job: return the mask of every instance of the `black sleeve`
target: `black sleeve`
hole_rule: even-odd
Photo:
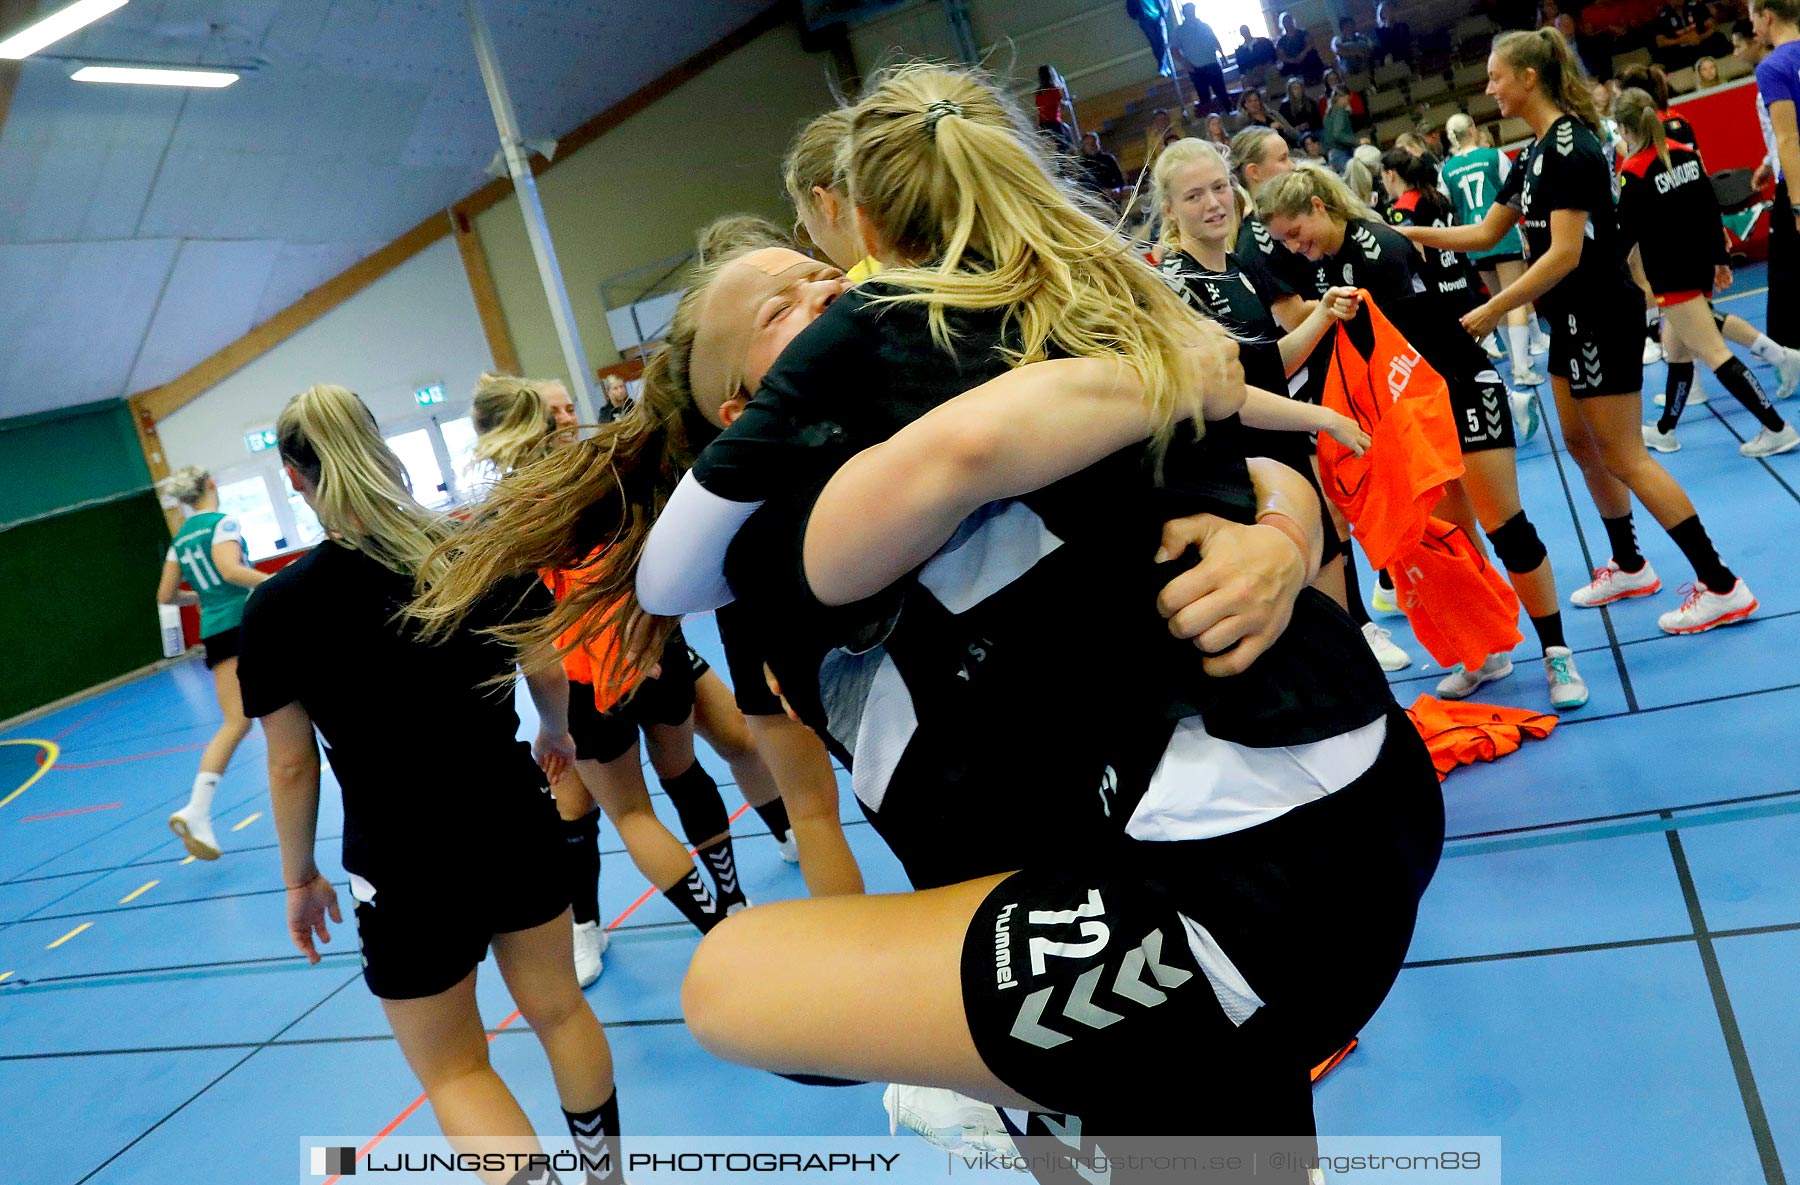
[[[299,699],[297,656],[291,650],[305,632],[289,611],[293,603],[279,574],[253,591],[246,603],[240,629],[238,675],[243,712],[249,718],[265,717]]]
[[[1651,213],[1651,206],[1654,200],[1650,192],[1653,184],[1647,179],[1627,172],[1620,175],[1620,188],[1617,203],[1617,212],[1623,249],[1628,250],[1630,245],[1642,242],[1642,237]]]
[[[1528,145],[1505,172],[1495,199],[1496,204],[1505,206],[1522,213],[1522,197],[1523,183],[1532,147]]]
[[[1613,207],[1611,170],[1597,140],[1590,135],[1577,135],[1575,122],[1567,119],[1551,133],[1552,138],[1538,158],[1544,165],[1535,182],[1533,207],[1534,213],[1561,210],[1580,210],[1596,217]]]
[[[1249,276],[1264,304],[1272,309],[1275,303],[1290,296],[1298,295],[1304,299],[1313,299],[1317,294],[1291,284],[1276,265],[1277,253],[1287,249],[1277,242],[1259,220],[1250,220],[1244,225],[1237,250],[1233,254],[1245,274]]]

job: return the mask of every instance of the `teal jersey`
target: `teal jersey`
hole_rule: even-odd
[[[1454,204],[1459,225],[1476,225],[1482,222],[1496,199],[1510,163],[1496,148],[1476,148],[1451,157],[1441,166],[1441,179]],[[1470,253],[1471,260],[1478,261],[1497,255],[1521,255],[1522,249],[1518,228],[1513,226],[1493,249]]]
[[[188,518],[177,533],[166,558],[179,564],[185,581],[199,597],[201,618],[200,635],[205,638],[236,628],[241,622],[244,604],[251,590],[226,581],[219,573],[212,557],[212,549],[217,544],[236,541],[242,549],[241,529],[235,517],[214,511],[196,514]]]

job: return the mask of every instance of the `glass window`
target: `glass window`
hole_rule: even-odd
[[[253,476],[219,485],[220,511],[237,518],[242,532],[246,561],[251,562],[269,556],[282,549],[285,542],[266,481],[262,475]]]
[[[295,521],[299,537],[297,541],[289,541],[292,546],[309,547],[324,539],[324,531],[312,509],[292,485],[284,468],[280,470],[282,486],[288,501],[289,507]]]
[[[465,416],[439,425],[450,460],[454,483],[462,500],[470,500],[483,483],[482,476],[474,470],[474,453],[477,436],[470,417]]]
[[[442,472],[429,430],[422,428],[385,439],[388,445],[400,459],[410,479],[414,498],[425,506],[439,509],[447,507],[451,500],[447,483]]]

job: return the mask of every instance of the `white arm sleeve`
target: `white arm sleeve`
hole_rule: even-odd
[[[704,489],[691,473],[685,475],[652,529],[639,564],[636,586],[639,601],[647,612],[667,617],[709,611],[730,603],[734,599],[723,572],[726,551],[736,534],[762,502],[731,502]]]

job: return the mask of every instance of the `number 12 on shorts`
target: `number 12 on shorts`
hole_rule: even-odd
[[[1099,919],[1105,908],[1098,889],[1090,889],[1087,902],[1068,911],[1036,910],[1028,911],[1027,922],[1033,926],[1063,926],[1079,923],[1080,940],[1073,942],[1055,941],[1049,938],[1035,935],[1029,938],[1028,947],[1033,975],[1044,975],[1047,957],[1087,958],[1098,954],[1105,946],[1110,935],[1108,925]]]

